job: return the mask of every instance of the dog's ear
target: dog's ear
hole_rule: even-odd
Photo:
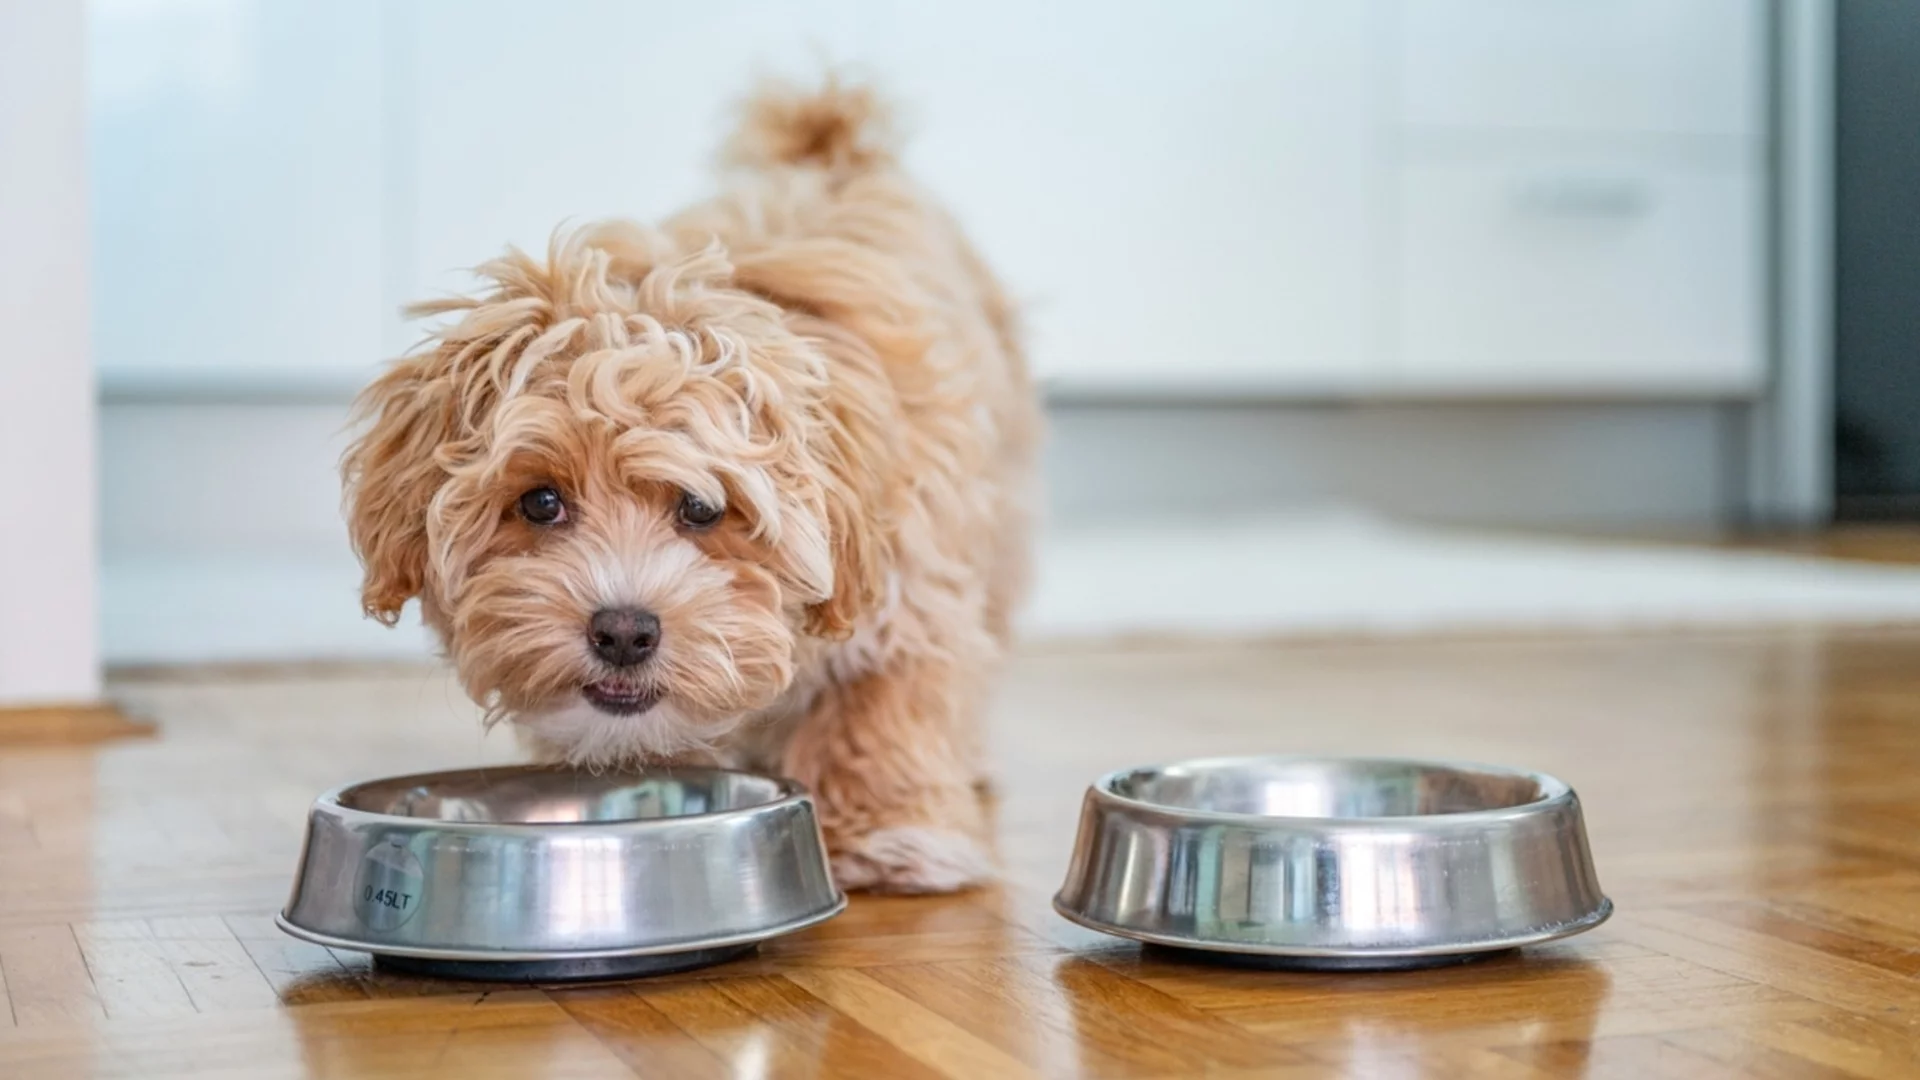
[[[833,370],[820,407],[823,430],[813,451],[819,469],[834,576],[831,595],[808,609],[808,632],[827,637],[846,637],[860,617],[885,603],[893,564],[894,525],[911,478],[901,474],[897,392],[887,370],[914,371],[929,342],[915,316],[926,304],[895,265],[869,250],[827,237],[734,256],[734,285],[771,301],[785,310],[790,328],[829,355]]]
[[[388,625],[396,624],[405,602],[423,592],[428,564],[427,513],[430,501],[446,477],[438,452],[451,436],[457,415],[448,380],[431,378],[441,361],[432,354],[406,357],[362,392],[355,407],[357,434],[342,459],[342,470],[346,515],[351,541],[364,567],[362,602],[366,614]]]
[[[820,464],[825,521],[833,566],[833,588],[827,599],[808,607],[807,632],[837,640],[851,634],[857,619],[886,603],[891,570],[894,516],[901,488],[897,470],[896,427],[889,422],[892,392],[876,366],[850,378],[849,364],[837,363],[833,386],[822,406],[826,425],[815,455]]]

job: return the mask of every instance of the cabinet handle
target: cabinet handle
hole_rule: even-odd
[[[1624,219],[1644,216],[1652,205],[1652,194],[1643,182],[1629,178],[1593,176],[1562,176],[1531,180],[1518,185],[1514,195],[1515,204],[1523,211],[1555,217]]]

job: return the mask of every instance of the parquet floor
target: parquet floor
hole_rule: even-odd
[[[1175,1077],[1920,1077],[1920,630],[1836,633],[1804,630],[1729,635],[1086,650],[1025,655],[1015,666],[994,716],[1002,887],[949,899],[857,899],[845,916],[725,968],[624,986],[557,990],[495,989],[374,974],[360,957],[301,944],[274,931],[309,798],[345,779],[504,758],[441,674],[412,670],[234,675],[123,682],[116,692],[162,722],[160,737],[90,748],[0,748],[0,1078],[131,1077]],[[1050,912],[1083,784],[1106,768],[1186,756],[1260,751],[1418,754],[1505,761],[1565,776],[1584,796],[1600,874],[1620,913],[1590,935],[1482,964],[1407,974],[1286,974],[1197,965],[1073,928]]]

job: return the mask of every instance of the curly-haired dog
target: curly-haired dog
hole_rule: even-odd
[[[419,305],[416,314],[450,316],[431,340],[373,383],[360,399],[361,431],[344,460],[350,534],[365,566],[364,608],[389,624],[415,596],[470,693],[494,719],[511,720],[544,755],[592,764],[718,758],[797,777],[815,792],[838,878],[846,887],[941,892],[981,879],[989,870],[977,780],[977,717],[1024,580],[1038,414],[1007,299],[949,217],[898,169],[882,108],[867,90],[831,82],[813,94],[773,88],[753,98],[726,155],[732,168],[722,194],[653,228],[613,220],[555,237],[544,261],[514,250],[480,268],[482,294]]]

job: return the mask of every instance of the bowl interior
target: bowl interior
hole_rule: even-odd
[[[1115,775],[1108,784],[1115,795],[1178,809],[1266,816],[1318,818],[1366,818],[1441,815],[1523,806],[1550,796],[1536,777],[1519,772],[1485,771],[1424,762],[1356,759],[1238,759],[1149,767]]]
[[[598,774],[567,768],[502,768],[406,776],[366,782],[343,789],[336,798],[341,806],[372,813],[445,821],[538,824],[619,822],[679,817],[764,805],[786,796],[781,781],[757,775],[713,769],[652,770],[643,774],[608,772]]]

